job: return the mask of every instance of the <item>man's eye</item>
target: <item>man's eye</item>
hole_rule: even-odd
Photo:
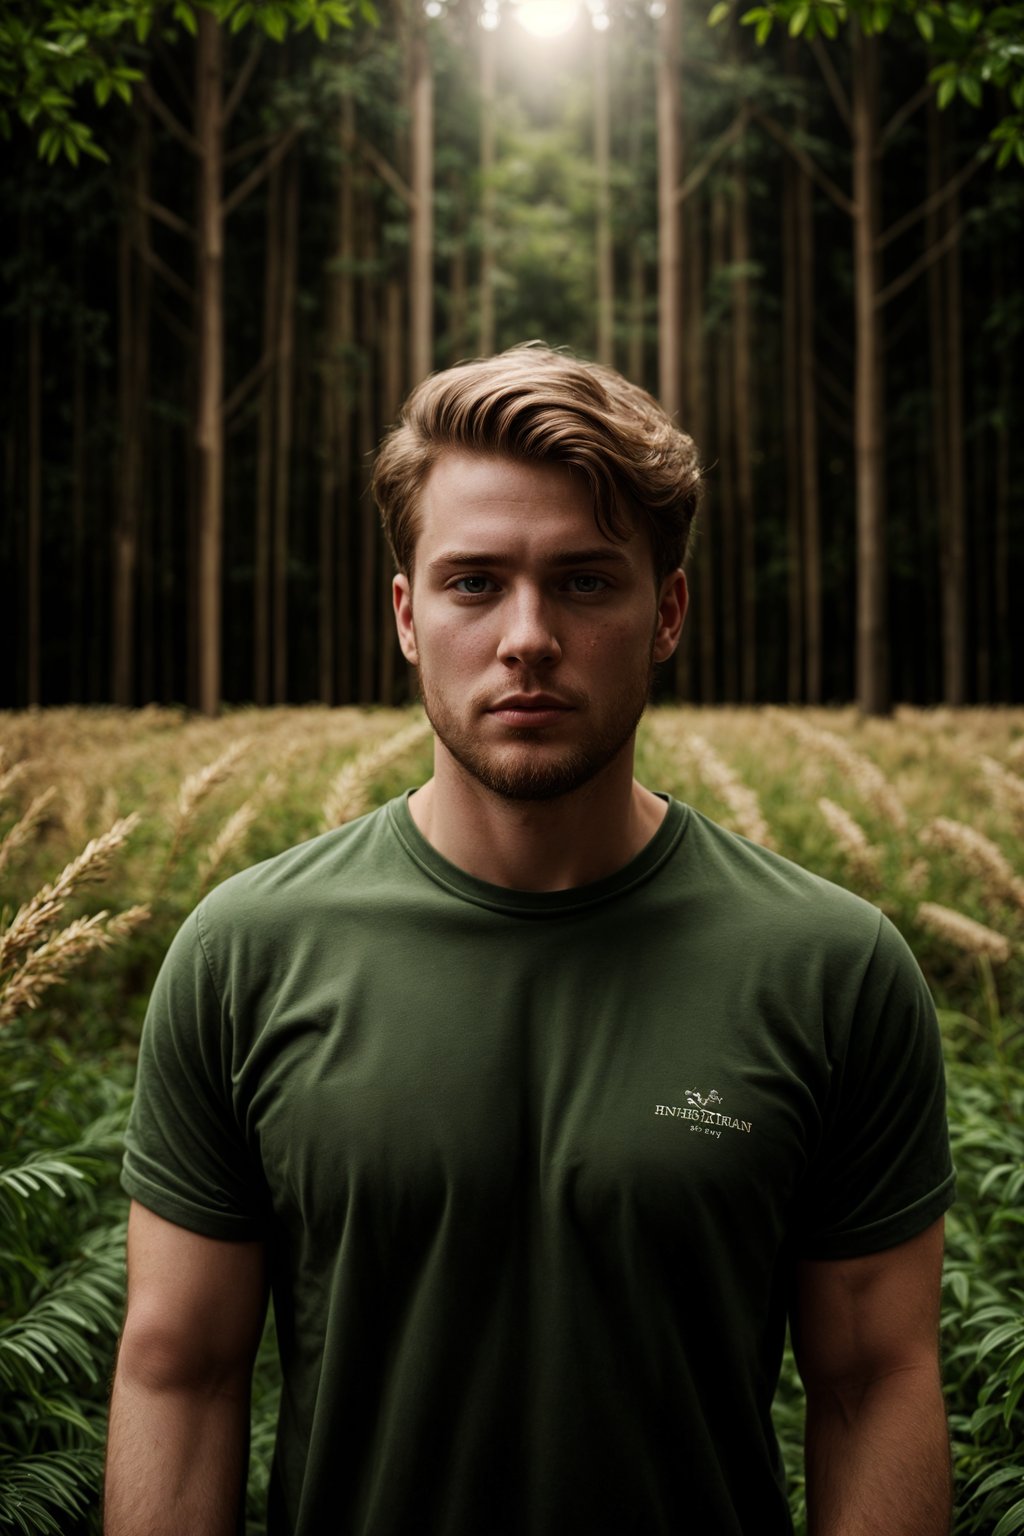
[[[465,595],[483,595],[491,584],[490,579],[482,576],[471,575],[457,579],[452,589]]]
[[[591,573],[579,573],[569,578],[569,584],[579,595],[591,595],[604,589],[607,585],[605,579]]]

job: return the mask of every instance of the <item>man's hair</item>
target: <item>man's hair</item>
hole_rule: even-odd
[[[656,580],[660,581],[683,563],[700,497],[701,471],[694,442],[673,423],[651,395],[609,367],[573,358],[533,341],[488,358],[463,363],[428,377],[413,390],[379,451],[371,487],[398,570],[411,576],[413,570],[417,506],[424,482],[437,460],[447,451],[499,455],[525,462],[562,464],[583,477],[593,497],[595,521],[604,536],[622,540],[638,525],[647,527],[651,542]]]

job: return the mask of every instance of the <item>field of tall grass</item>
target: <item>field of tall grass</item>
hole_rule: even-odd
[[[214,722],[155,707],[137,712],[60,710],[0,716],[0,1531],[77,1536],[97,1531],[107,1392],[123,1299],[124,1200],[116,1177],[141,1022],[154,974],[176,928],[204,891],[235,870],[365,812],[429,773],[430,733],[419,713],[346,709],[238,710]],[[854,711],[654,709],[641,727],[638,776],[880,905],[909,939],[934,990],[945,1038],[959,1201],[949,1215],[942,1348],[957,1484],[956,1536],[1024,1536],[1024,846],[1024,710],[900,711],[890,720],[862,721]],[[248,1532],[258,1536],[273,1433],[276,1381],[269,1329],[255,1378]],[[801,1398],[789,1363],[776,1409],[798,1526],[802,1528]]]

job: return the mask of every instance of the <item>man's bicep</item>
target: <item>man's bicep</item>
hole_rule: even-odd
[[[212,1239],[165,1220],[134,1200],[129,1215],[127,1254],[128,1288],[127,1309],[122,1348],[135,1371],[144,1371],[155,1380],[180,1386],[224,1383],[249,1375],[262,1330],[267,1304],[267,1272],[264,1246],[261,1242]]]
[[[841,1260],[801,1260],[797,1266],[791,1313],[791,1330],[798,1367],[809,1392],[817,1388],[840,1390],[901,1370],[937,1366],[944,1220],[940,1218],[912,1239],[880,1252]]]

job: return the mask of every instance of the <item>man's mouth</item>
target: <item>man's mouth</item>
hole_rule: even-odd
[[[557,696],[541,693],[511,695],[501,700],[487,712],[506,724],[520,726],[524,725],[538,727],[559,722],[576,707]]]

